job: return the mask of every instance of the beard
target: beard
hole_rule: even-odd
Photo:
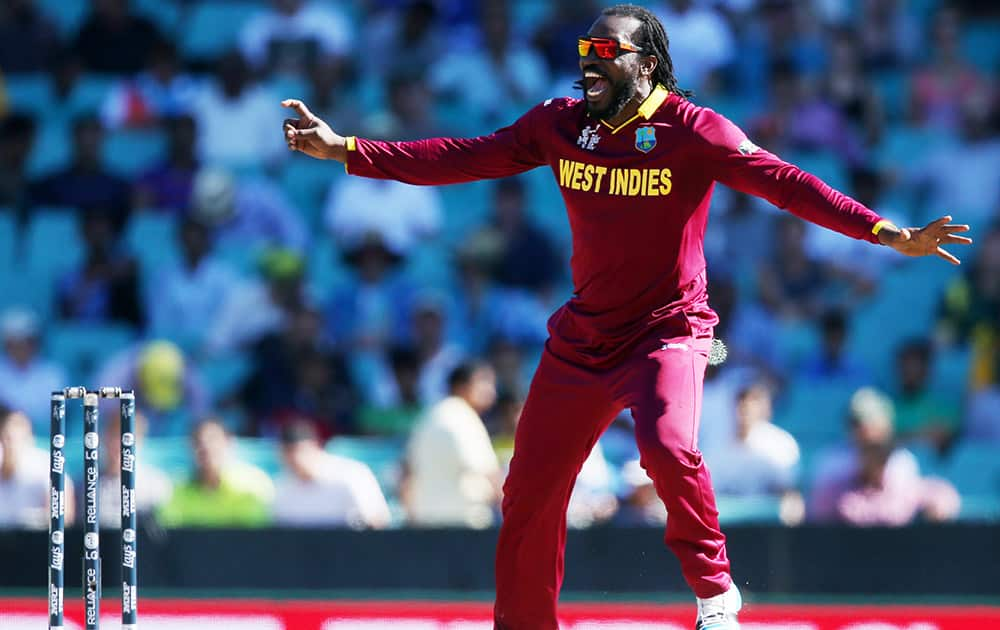
[[[603,108],[599,108],[586,99],[586,86],[584,81],[578,81],[575,86],[583,91],[583,98],[586,104],[588,113],[592,116],[597,118],[606,120],[614,117],[621,113],[631,100],[636,96],[637,90],[635,83],[627,79],[610,85],[611,97],[608,106]]]

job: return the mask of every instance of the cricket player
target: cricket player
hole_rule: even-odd
[[[669,514],[664,541],[679,559],[685,579],[697,598],[697,630],[735,630],[741,599],[731,575],[709,474],[697,445],[703,375],[717,317],[708,303],[703,239],[714,181],[761,197],[802,218],[856,239],[889,246],[908,256],[936,255],[959,264],[942,246],[972,242],[956,233],[969,230],[944,216],[922,228],[901,228],[757,145],[725,117],[690,102],[676,84],[665,29],[649,11],[629,4],[606,8],[578,44],[583,99],[553,98],[540,103],[512,124],[489,135],[470,139],[442,138],[387,143],[337,134],[297,99],[281,103],[299,115],[283,124],[288,147],[314,157],[342,161],[350,174],[431,186],[510,176],[544,165],[551,169],[565,201],[573,238],[572,272],[575,294],[549,319],[549,336],[516,431],[514,454],[503,490],[502,523],[496,555],[495,629],[500,630],[556,630],[556,603],[563,578],[567,504],[578,471],[601,434],[623,408],[631,409],[642,462]]]

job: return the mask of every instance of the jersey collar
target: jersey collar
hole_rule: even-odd
[[[611,129],[613,135],[640,117],[647,121],[653,115],[670,96],[670,92],[662,84],[657,84],[655,87],[640,105],[635,115],[616,127],[611,125],[602,119],[600,122],[605,126]]]

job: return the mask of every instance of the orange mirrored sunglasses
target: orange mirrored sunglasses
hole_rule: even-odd
[[[627,52],[642,52],[642,49],[626,43],[619,42],[615,39],[595,37],[580,37],[578,40],[578,50],[580,57],[584,57],[588,56],[592,47],[597,57],[604,59],[613,59]]]

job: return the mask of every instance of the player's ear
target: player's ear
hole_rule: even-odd
[[[641,74],[648,78],[652,76],[658,64],[658,57],[651,55],[643,57],[640,63],[640,70]]]

